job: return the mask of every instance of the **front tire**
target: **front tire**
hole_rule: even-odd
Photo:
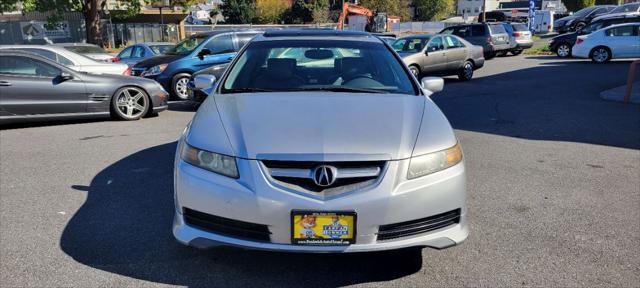
[[[117,90],[111,100],[111,113],[112,117],[121,120],[131,121],[132,120],[137,120],[147,114],[151,106],[151,102],[145,91],[136,87],[124,87]]]
[[[592,61],[596,63],[605,63],[611,60],[611,52],[609,48],[603,46],[600,46],[593,48],[590,54]]]
[[[571,51],[572,47],[567,43],[562,43],[557,46],[556,51],[555,51],[557,56],[561,58],[567,58],[571,56]]]
[[[187,73],[181,73],[174,75],[171,82],[172,92],[171,90],[172,97],[176,100],[187,100],[188,98],[187,85],[191,75]]]
[[[420,75],[421,73],[419,68],[415,65],[411,65],[408,67],[410,71],[416,78],[416,79],[420,80]]]
[[[465,61],[463,65],[458,74],[458,78],[463,81],[468,81],[472,79],[474,70],[474,66],[472,62],[470,61]]]

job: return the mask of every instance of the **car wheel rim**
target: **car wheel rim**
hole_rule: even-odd
[[[561,45],[558,49],[557,54],[562,57],[564,57],[568,56],[569,52],[569,47],[566,45]]]
[[[466,79],[470,79],[473,75],[473,65],[472,67],[471,63],[466,63],[464,67],[464,75]]]
[[[148,103],[147,99],[144,95],[142,91],[134,88],[126,88],[119,93],[117,97],[117,109],[124,115],[130,118],[140,117],[146,110]]]
[[[175,90],[177,95],[181,98],[187,98],[187,86],[189,79],[185,77],[183,78],[181,78],[176,81]]]
[[[420,76],[417,74],[419,74],[417,69],[415,67],[411,67],[410,70],[412,74],[416,77]]]
[[[599,62],[603,62],[607,60],[608,58],[608,53],[605,49],[601,48],[596,50],[595,49],[593,57],[595,61]]]

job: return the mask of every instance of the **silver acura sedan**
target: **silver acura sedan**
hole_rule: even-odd
[[[194,81],[195,86],[210,93],[179,140],[175,161],[175,218],[172,231],[179,242],[195,247],[236,246],[254,249],[300,252],[363,252],[415,247],[445,248],[463,242],[469,233],[466,217],[466,176],[461,148],[448,121],[429,96],[443,89],[443,79],[427,77],[419,83],[395,52],[379,39],[367,33],[325,30],[268,31],[256,38],[243,48],[213,89],[214,76],[200,75]]]

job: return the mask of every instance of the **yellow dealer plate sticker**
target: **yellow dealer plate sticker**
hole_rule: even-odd
[[[334,245],[349,245],[355,243],[356,227],[356,212],[329,212],[307,211],[298,211],[296,210],[291,212],[292,226],[292,244],[301,245],[323,245],[327,246]]]

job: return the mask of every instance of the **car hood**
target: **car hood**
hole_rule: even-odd
[[[186,56],[187,55],[158,55],[141,61],[137,63],[136,63],[134,67],[139,68],[147,68],[162,64],[167,64],[174,61],[182,58]]]
[[[187,141],[195,147],[220,153],[228,153],[241,158],[267,160],[315,161],[365,161],[403,159],[410,157],[418,135],[426,98],[422,96],[390,94],[338,93],[310,92],[291,92],[283,93],[219,94],[208,98],[195,116]],[[228,145],[220,142],[224,131],[228,137]]]

